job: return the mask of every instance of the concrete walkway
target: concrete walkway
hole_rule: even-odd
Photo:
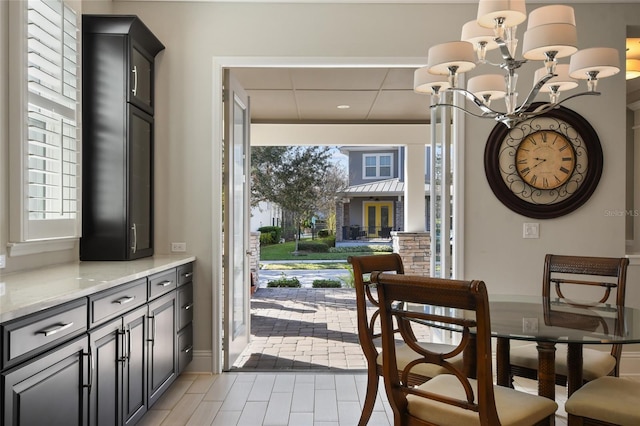
[[[250,344],[233,367],[245,370],[268,371],[276,369],[294,370],[366,370],[366,362],[359,344],[357,333],[355,290],[346,288],[340,289],[282,288],[258,288],[251,301],[251,325],[252,339]]]

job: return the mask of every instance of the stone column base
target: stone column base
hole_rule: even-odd
[[[430,276],[431,237],[429,232],[411,232],[393,231],[391,234],[393,242],[393,251],[402,257],[405,273],[409,274]]]

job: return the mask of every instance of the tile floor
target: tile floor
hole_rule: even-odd
[[[232,372],[219,375],[182,374],[160,400],[148,411],[139,424],[143,426],[206,426],[242,426],[276,425],[295,426],[356,426],[359,418],[366,386],[366,376],[362,373],[337,374],[317,372],[264,373]],[[392,424],[392,416],[382,385],[369,426],[381,425],[388,426]],[[566,414],[563,409],[565,389],[558,387],[556,392],[560,407],[556,416],[556,426],[566,426]],[[536,382],[517,378],[516,388],[536,394]]]
[[[252,341],[231,372],[219,375],[197,374],[182,374],[166,393],[143,418],[139,425],[146,426],[269,425],[312,426],[356,426],[359,418],[366,388],[365,360],[358,342],[355,314],[355,293],[353,289],[276,289],[260,288],[251,300],[252,320]],[[392,415],[381,383],[376,407],[368,425],[392,425]],[[561,406],[556,419],[556,425],[566,426],[566,416],[562,406],[566,388],[558,388],[556,392]],[[537,383],[516,377],[516,388],[537,393]]]

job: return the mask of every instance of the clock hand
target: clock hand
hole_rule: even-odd
[[[534,158],[537,160],[541,160],[530,168],[533,168],[531,169],[535,168],[541,164],[547,161],[545,160],[547,159]]]

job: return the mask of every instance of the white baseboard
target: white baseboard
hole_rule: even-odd
[[[192,373],[196,373],[211,374],[213,370],[213,362],[212,351],[208,350],[194,350],[192,362],[186,368],[185,372]]]
[[[640,351],[629,351],[627,352],[623,351],[620,362],[620,376],[631,376],[640,377]]]

